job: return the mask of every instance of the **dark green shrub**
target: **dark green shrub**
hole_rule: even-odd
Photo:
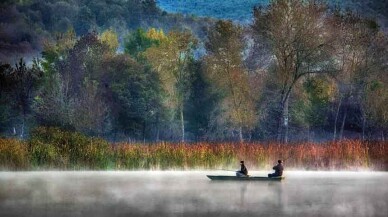
[[[65,131],[58,128],[48,128],[41,127],[34,129],[31,135],[30,143],[31,159],[35,166],[45,166],[62,168],[79,169],[83,168],[86,169],[103,169],[107,167],[111,156],[109,146],[109,145],[105,140],[101,139],[88,137],[80,133],[76,132]]]

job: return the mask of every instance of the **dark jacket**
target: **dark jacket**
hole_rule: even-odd
[[[244,164],[242,164],[241,167],[240,172],[244,174],[244,175],[248,175],[248,171]]]
[[[283,172],[284,169],[282,164],[280,162],[279,164],[273,167],[273,168],[275,171],[275,175],[280,176],[282,176]]]

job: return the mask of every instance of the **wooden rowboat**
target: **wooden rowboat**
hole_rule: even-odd
[[[280,177],[274,177],[270,178],[268,177],[250,176],[246,177],[228,176],[221,176],[207,175],[208,178],[215,181],[280,181],[286,178],[282,176]]]

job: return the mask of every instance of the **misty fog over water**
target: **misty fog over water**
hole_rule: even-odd
[[[387,216],[388,210],[388,173],[380,172],[287,172],[285,181],[279,182],[232,182],[210,181],[205,174],[233,174],[225,171],[165,172],[140,172],[0,172],[0,216],[234,216],[238,215],[243,216]],[[266,175],[266,172],[251,172],[251,175]]]

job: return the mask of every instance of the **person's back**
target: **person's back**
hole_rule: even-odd
[[[282,163],[281,162],[277,164],[279,165],[277,165],[272,168],[275,170],[275,174],[278,176],[282,176],[284,168],[283,167]]]
[[[271,174],[268,174],[268,177],[278,177],[283,175],[283,172],[284,168],[282,164],[282,161],[280,160],[278,160],[278,164],[272,168],[275,170],[275,173]]]

